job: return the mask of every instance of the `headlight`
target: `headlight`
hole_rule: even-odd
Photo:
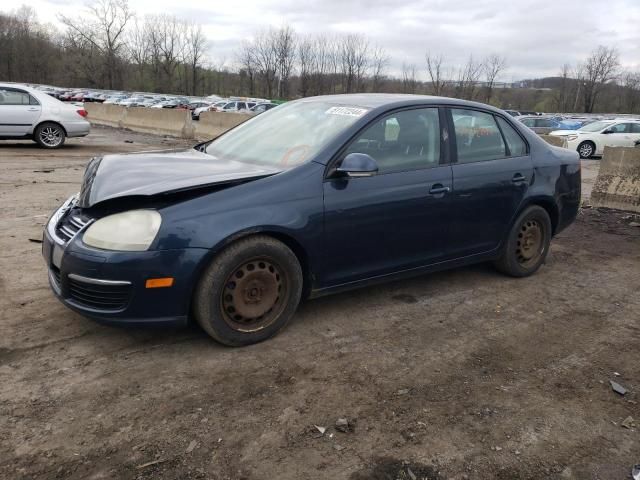
[[[566,138],[568,141],[572,141],[578,138],[578,135],[574,134],[569,134],[571,135],[567,135]]]
[[[108,250],[133,251],[146,251],[153,241],[161,225],[161,215],[155,210],[133,210],[108,216],[101,219],[92,224],[83,235],[83,240],[85,244],[95,247]]]

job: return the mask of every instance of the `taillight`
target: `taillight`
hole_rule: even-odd
[[[76,111],[80,116],[85,117],[89,114],[88,113],[87,111],[83,109],[80,109]]]

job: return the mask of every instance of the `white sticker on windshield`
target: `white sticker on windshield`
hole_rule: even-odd
[[[359,117],[363,115],[367,112],[367,109],[352,107],[331,107],[324,113],[328,114],[350,116]]]

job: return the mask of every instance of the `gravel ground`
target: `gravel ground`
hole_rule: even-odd
[[[640,295],[640,229],[629,224],[639,219],[620,212],[584,208],[575,224],[554,240],[548,262],[535,277],[519,280],[503,277],[484,264],[306,302],[290,327],[271,341],[241,349],[223,348],[197,328],[141,330],[103,327],[65,309],[50,293],[38,242],[43,224],[52,209],[78,188],[83,168],[90,157],[99,153],[157,149],[186,142],[95,127],[91,135],[55,152],[44,151],[27,142],[0,143],[0,478],[7,479],[365,479],[626,479],[640,458],[640,435],[630,418],[640,427]],[[585,183],[592,182],[598,162],[588,162]],[[624,397],[611,391],[610,379],[629,390]]]

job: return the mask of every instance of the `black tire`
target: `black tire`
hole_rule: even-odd
[[[578,145],[577,150],[579,154],[581,159],[589,159],[594,155],[595,151],[595,144],[590,141],[584,141]]]
[[[300,301],[303,285],[303,276],[301,267],[295,254],[284,244],[269,236],[258,235],[236,241],[227,247],[213,259],[200,278],[194,296],[193,312],[197,321],[208,334],[220,343],[230,346],[243,346],[263,341],[271,337],[284,328],[293,316]]]
[[[496,268],[503,273],[515,277],[526,277],[536,272],[546,260],[552,235],[552,224],[548,213],[544,208],[536,205],[527,208],[520,214],[510,231],[505,242],[500,258],[494,262]]]
[[[34,141],[44,148],[52,149],[59,148],[64,144],[66,136],[65,131],[61,125],[53,122],[45,122],[36,127],[34,134]]]

